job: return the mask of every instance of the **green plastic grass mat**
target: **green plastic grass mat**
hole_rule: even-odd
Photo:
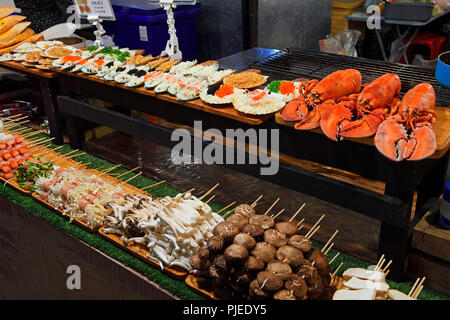
[[[16,204],[41,217],[59,229],[70,234],[101,251],[113,258],[132,268],[156,283],[161,287],[180,298],[194,300],[204,299],[204,298],[190,290],[183,281],[172,278],[166,275],[160,270],[153,267],[138,259],[100,237],[99,234],[90,233],[78,226],[71,223],[63,217],[34,201],[32,197],[25,196],[9,187],[2,185],[0,187],[0,194]],[[343,265],[337,274],[342,276],[342,272],[351,267],[358,267],[367,268],[370,263],[334,249],[331,249],[327,257],[333,257],[339,252],[340,254],[333,263],[332,271],[343,262]],[[94,168],[104,167],[101,170],[117,165],[91,155],[86,154],[72,159],[82,163],[89,163],[87,167]],[[165,183],[146,190],[155,197],[166,196],[174,196],[181,191]],[[450,297],[428,287],[424,287],[420,295],[420,299],[427,300],[450,300]],[[158,182],[147,177],[139,176],[128,183],[138,188],[142,188]],[[400,283],[387,280],[390,287],[408,294],[414,282],[411,281]],[[64,154],[73,151],[67,144],[56,152]],[[224,207],[214,202],[209,202],[212,209],[217,211]],[[110,174],[123,173],[127,171],[127,169],[120,167],[110,172]],[[132,177],[137,173],[130,173],[119,178],[124,181]],[[314,243],[314,247],[321,248],[324,244]],[[58,146],[49,143],[48,147],[53,149]]]

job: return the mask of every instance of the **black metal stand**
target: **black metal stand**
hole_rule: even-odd
[[[409,246],[410,237],[413,226],[425,212],[425,208],[416,209],[415,220],[410,220],[414,189],[418,191],[418,203],[424,207],[427,202],[439,193],[448,163],[449,153],[439,159],[430,159],[418,162],[410,162],[394,163],[383,158],[374,147],[348,141],[336,143],[320,134],[309,132],[300,133],[291,128],[278,126],[272,121],[268,121],[258,128],[279,129],[280,137],[280,153],[309,160],[386,181],[385,195],[378,193],[295,167],[280,163],[279,173],[272,176],[260,176],[260,165],[224,165],[231,168],[350,209],[381,221],[381,228],[378,252],[393,260],[391,268],[391,276],[395,279],[402,277]],[[81,102],[77,95],[99,98],[126,107],[168,119],[172,122],[192,126],[194,120],[202,120],[203,130],[214,128],[221,130],[236,128],[246,129],[250,127],[239,122],[144,95],[122,88],[114,87],[87,79],[61,74],[59,78],[62,91],[67,95],[58,97],[58,106],[65,116],[71,147],[79,149],[83,148],[82,126],[83,120],[107,126],[131,135],[151,141],[170,148],[179,142],[171,141],[172,129],[145,122],[120,113]],[[210,145],[210,141],[202,141],[203,146]],[[199,139],[191,136],[192,140]]]

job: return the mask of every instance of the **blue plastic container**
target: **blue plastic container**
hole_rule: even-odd
[[[113,36],[114,43],[122,48],[139,49],[145,49],[147,54],[158,55],[163,51],[169,38],[166,13],[164,9],[160,8],[148,10],[118,6],[113,6],[116,17],[116,21],[105,21],[103,24],[108,36]],[[197,58],[197,41],[196,18],[201,13],[201,7],[199,2],[194,6],[178,6],[174,9],[175,23],[180,49],[183,55],[183,60],[192,60]]]
[[[436,80],[444,87],[450,89],[450,62],[449,64],[450,58],[450,51],[443,53],[439,55],[435,73]]]

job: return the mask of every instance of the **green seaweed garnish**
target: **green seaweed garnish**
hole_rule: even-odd
[[[280,80],[276,80],[271,82],[270,82],[267,88],[272,92],[277,93],[279,93],[279,85],[284,81]]]

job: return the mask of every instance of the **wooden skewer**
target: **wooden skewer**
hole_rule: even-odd
[[[233,201],[232,203],[223,208],[216,212],[218,214],[219,214],[229,208],[235,204],[236,204],[236,201]]]
[[[4,121],[17,121],[19,119],[24,119],[28,118],[28,115],[15,114],[17,115],[13,115],[8,117],[3,118],[2,116],[2,120]]]
[[[3,121],[19,117],[22,115],[20,114],[15,114],[17,115],[13,115],[6,117],[1,117],[1,121],[2,119]]]
[[[262,195],[261,195],[249,206],[253,208],[257,205],[257,204],[259,200],[264,196]]]
[[[31,128],[25,127],[26,128],[21,128],[17,130],[8,130],[14,133],[15,134],[19,134],[19,135],[25,132],[26,131],[31,130],[35,131]]]
[[[141,167],[137,167],[133,169],[119,175],[120,176],[118,176],[114,178],[118,179],[123,176],[136,170],[140,168]]]
[[[230,214],[234,212],[235,208],[234,208],[230,210],[222,216],[224,219]]]
[[[340,254],[339,252],[330,260],[329,265],[331,265],[334,261]]]
[[[142,172],[139,172],[139,173],[125,181],[121,182],[120,186],[121,185],[125,184],[134,179],[142,174]]]
[[[341,268],[344,263],[342,261],[341,263],[336,269],[333,273],[331,277],[331,278],[335,278],[334,277],[337,273],[340,268]]]
[[[267,215],[272,209],[280,199],[281,198],[277,198],[275,201],[267,210],[263,215]]]
[[[386,278],[390,271],[391,270],[387,270],[387,272],[385,274],[385,278]]]
[[[99,177],[108,173],[121,166],[120,164],[115,166],[114,166],[110,168],[105,171],[102,172],[99,176]]]
[[[44,130],[37,130],[39,131],[35,131],[21,135],[24,137],[32,136],[40,133],[44,132]]]
[[[8,126],[12,125],[14,128],[15,124],[18,124],[24,121],[30,122],[28,121],[30,120],[24,120],[28,118],[28,116],[23,116],[25,117],[14,118],[16,119],[11,119],[4,121],[5,125],[3,126],[7,125]]]
[[[316,226],[322,221],[325,216],[326,215],[322,215],[318,220],[309,231],[305,236],[305,238],[308,238],[309,233],[313,231]]]
[[[296,226],[297,226],[297,227],[305,221],[305,218],[301,218],[303,219],[299,221]],[[300,228],[299,226],[299,231],[300,229],[301,228],[303,227],[303,224]]]
[[[202,200],[213,191],[219,186],[219,183],[218,183],[214,186],[208,191],[206,193],[200,197],[199,196],[199,200]]]
[[[326,249],[327,247],[331,242],[337,234],[340,231],[337,229],[327,242],[321,250],[322,254]]]
[[[39,146],[44,144],[50,141],[55,139],[55,137],[51,137],[53,138],[47,138],[49,139],[42,138],[44,139],[46,139],[38,142],[39,143],[34,142],[33,144],[36,146]]]
[[[194,188],[190,189],[182,193],[182,195],[184,195],[191,192],[195,190],[197,188]]]
[[[207,204],[216,197],[215,196],[214,194],[213,196],[208,199],[205,203]]]
[[[305,236],[306,239],[310,239],[320,228],[320,224],[318,227],[317,225],[317,228],[312,232],[308,235],[308,237]]]
[[[305,225],[301,225],[297,230],[297,232],[301,230],[304,226]]]
[[[86,152],[83,152],[79,154],[75,154],[68,157],[65,157],[65,159],[71,159],[76,157],[81,156],[86,154]]]
[[[36,139],[26,139],[28,140],[24,142],[25,145],[29,145],[33,143],[34,141],[34,143],[39,142],[45,139],[46,138],[40,138]]]
[[[58,160],[63,158],[70,154],[71,154],[75,151],[71,151],[73,152],[70,152],[66,154],[61,154],[52,159],[50,160],[54,162],[58,161]],[[80,150],[75,150],[78,151]]]
[[[411,296],[412,298],[416,298],[418,292],[421,292],[418,290],[422,290],[419,288],[422,287],[423,284],[426,278],[427,277],[423,277],[422,279],[417,286],[415,290],[412,294]]]
[[[271,218],[275,219],[285,211],[284,207],[283,209],[282,209],[274,216]]]
[[[414,291],[416,287],[416,286],[420,280],[420,276],[415,282],[410,291],[408,294],[408,296],[411,296]]]
[[[144,190],[145,190],[150,188],[161,184],[166,182],[166,180],[165,180],[158,182],[144,188],[141,189]]]
[[[324,253],[324,255],[327,255],[328,253],[334,245],[334,242],[332,243],[331,244]]]
[[[391,265],[392,261],[393,260],[390,260],[387,265],[386,265],[382,271],[384,274],[390,265]]]
[[[4,124],[4,128],[8,129],[11,128],[16,127],[16,126],[30,122],[30,120],[26,120],[22,121],[16,122],[6,124],[5,126]]]
[[[417,299],[423,288],[423,285],[420,286],[420,287],[414,295],[413,299],[414,298]]]
[[[382,255],[378,261],[374,268],[375,271],[377,271],[379,265],[382,261],[383,260],[385,255],[383,253]]]
[[[381,271],[381,269],[384,264],[386,260],[387,259],[383,259],[379,266],[377,271]]]
[[[290,222],[301,212],[304,207],[305,207],[306,203],[303,203],[303,204],[297,211],[290,219],[289,222]]]

